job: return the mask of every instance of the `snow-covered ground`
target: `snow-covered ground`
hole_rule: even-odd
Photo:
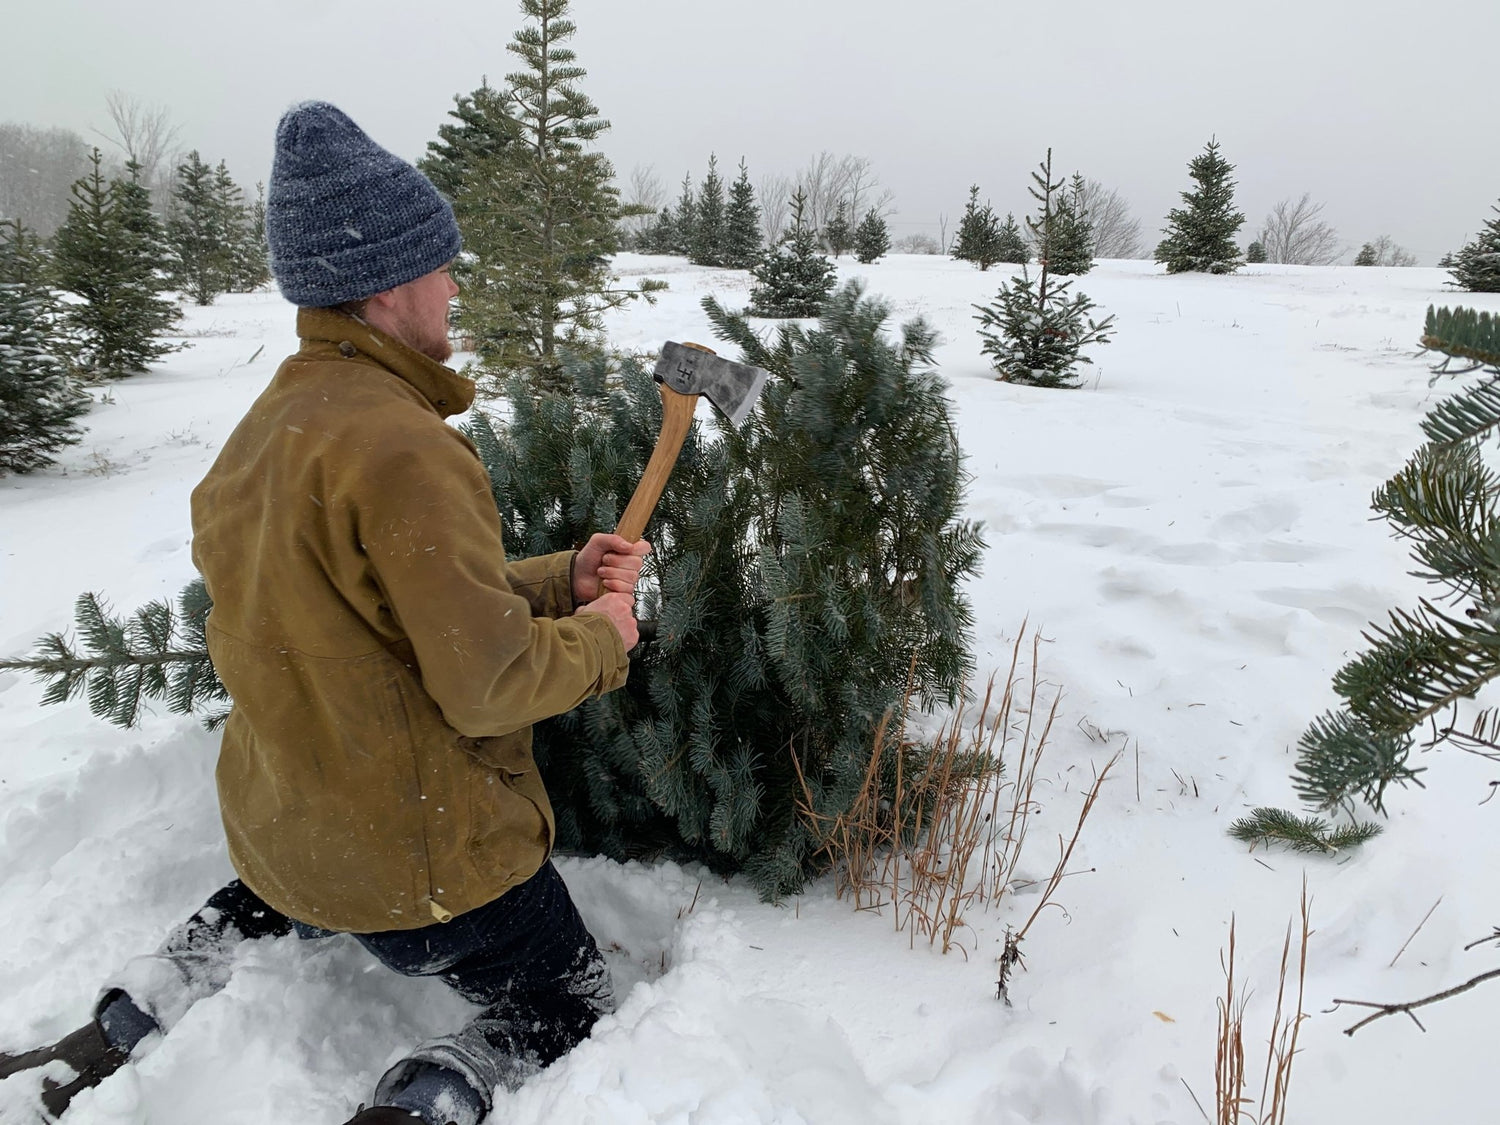
[[[1500,922],[1490,770],[1455,751],[1431,759],[1426,792],[1396,794],[1386,835],[1341,862],[1247,853],[1224,829],[1252,804],[1290,804],[1291,748],[1310,718],[1333,703],[1329,676],[1358,646],[1361,625],[1420,593],[1401,549],[1369,515],[1368,496],[1420,440],[1417,421],[1435,393],[1413,345],[1428,303],[1456,303],[1439,270],[1253,267],[1236,277],[1165,276],[1145,263],[1104,263],[1077,284],[1119,323],[1084,391],[1036,391],[993,382],[980,353],[970,305],[991,298],[1003,275],[932,257],[893,257],[871,267],[840,264],[893,304],[895,322],[920,314],[936,325],[972,480],[968,507],[989,529],[985,568],[972,587],[981,675],[1004,663],[1023,618],[1043,628],[1043,673],[1065,689],[1026,865],[1045,876],[1092,774],[1116,749],[1131,748],[1105,788],[1057,899],[1032,930],[1010,1009],[995,1000],[996,955],[1004,928],[1031,911],[1025,894],[967,918],[962,951],[943,956],[835,898],[826,880],[779,907],[694,869],[565,858],[559,865],[614,966],[620,1008],[573,1054],[499,1105],[493,1120],[511,1123],[1019,1123],[1193,1123],[1212,1110],[1215,1006],[1231,914],[1238,917],[1241,977],[1255,987],[1245,1027],[1255,1094],[1283,933],[1306,875],[1313,901],[1307,1011],[1289,1104],[1291,1122],[1488,1122],[1495,1116],[1488,1074],[1499,992],[1479,990],[1427,1012],[1428,1033],[1393,1018],[1346,1039],[1354,1010],[1330,1011],[1334,997],[1409,1000],[1495,965],[1494,949],[1462,950]],[[0,1048],[32,1045],[78,1025],[105,970],[147,949],[229,877],[211,785],[216,740],[191,720],[157,714],[133,732],[94,721],[83,703],[43,708],[39,685],[5,674],[0,694]],[[270,294],[187,310],[187,347],[150,374],[119,384],[88,418],[89,435],[51,470],[0,480],[0,655],[22,655],[42,633],[67,627],[76,594],[98,590],[123,609],[175,594],[191,575],[187,494],[293,339],[291,310]],[[346,938],[306,944],[290,939],[247,946],[229,989],[197,1006],[156,1052],[74,1103],[75,1125],[340,1122],[405,1045],[461,1023],[469,1008],[438,984],[394,977]],[[671,291],[610,321],[617,346],[650,352],[666,338],[713,341],[698,302],[706,293],[743,304],[747,275],[627,256],[621,272],[665,277]],[[19,1079],[0,1085],[0,1121],[14,1121]],[[1500,298],[1463,300],[1500,311]]]

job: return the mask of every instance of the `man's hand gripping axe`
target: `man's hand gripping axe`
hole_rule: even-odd
[[[699,396],[705,397],[735,427],[745,420],[759,397],[769,374],[763,369],[727,360],[701,345],[666,342],[654,372],[663,403],[663,417],[657,443],[641,479],[615,530],[617,534],[633,543],[641,538],[676,462],[691,423]]]

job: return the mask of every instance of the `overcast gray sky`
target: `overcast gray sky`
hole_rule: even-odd
[[[1186,181],[1186,162],[1215,134],[1237,169],[1246,238],[1276,200],[1310,191],[1350,246],[1387,232],[1429,264],[1476,233],[1500,193],[1500,110],[1493,46],[1500,41],[1500,4],[1493,0],[1136,0],[1006,3],[947,0],[573,0],[578,60],[589,72],[582,85],[614,127],[601,140],[623,182],[635,165],[651,165],[668,185],[702,172],[711,149],[727,169],[746,156],[753,176],[792,172],[819,150],[867,156],[895,197],[894,234],[936,229],[942,211],[955,220],[974,181],[1001,211],[1028,209],[1027,176],[1050,144],[1058,170],[1079,170],[1126,195],[1151,242]],[[274,124],[285,106],[310,97],[334,101],[393,152],[417,158],[459,93],[515,69],[505,44],[521,21],[518,2],[453,0],[426,7],[409,0],[267,0],[229,5],[198,0],[17,0],[4,17],[7,63],[0,71],[0,119],[87,130],[107,126],[104,97],[113,88],[170,108],[183,146],[229,166],[246,187],[267,175]]]

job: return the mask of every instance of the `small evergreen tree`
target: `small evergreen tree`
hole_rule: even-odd
[[[690,260],[699,265],[718,266],[723,264],[725,233],[725,200],[722,180],[717,171],[716,155],[711,153],[707,174],[700,185],[694,210],[695,220],[689,252]]]
[[[238,202],[222,198],[217,188],[214,171],[194,149],[177,169],[172,194],[175,205],[166,232],[171,255],[170,271],[173,284],[197,305],[206,306],[230,288],[236,237],[229,229],[230,208],[238,209]]]
[[[1397,536],[1411,543],[1416,573],[1441,591],[1412,610],[1394,609],[1384,624],[1370,626],[1365,635],[1370,647],[1335,674],[1332,686],[1344,703],[1314,720],[1300,740],[1292,784],[1301,798],[1321,812],[1353,814],[1363,805],[1382,813],[1389,787],[1418,784],[1422,768],[1412,763],[1417,731],[1429,730],[1422,749],[1448,743],[1493,759],[1500,753],[1500,711],[1490,704],[1471,716],[1459,716],[1484,686],[1500,678],[1500,558],[1494,547],[1500,523],[1500,478],[1481,449],[1500,432],[1500,317],[1467,309],[1428,309],[1421,344],[1443,358],[1436,372],[1453,376],[1480,373],[1479,381],[1436,405],[1421,423],[1427,442],[1375,494],[1371,505]],[[1243,840],[1294,839],[1276,829],[1292,815],[1275,809],[1261,809],[1231,830]],[[1323,851],[1333,851],[1338,841],[1323,838]]]
[[[1266,262],[1267,258],[1267,253],[1264,244],[1258,240],[1250,242],[1246,252],[1246,262],[1253,264],[1262,264]]]
[[[1072,282],[1057,282],[1050,270],[1047,257],[1039,259],[1039,276],[1033,281],[1024,265],[1021,275],[1003,284],[992,306],[977,306],[983,354],[989,355],[1000,380],[1042,387],[1074,388],[1082,384],[1076,367],[1093,361],[1081,351],[1087,345],[1108,343],[1112,316],[1096,322],[1091,315],[1095,305],[1083,294],[1067,295]],[[1039,172],[1034,172],[1031,193],[1038,202],[1038,217],[1026,221],[1039,245],[1045,245],[1047,231],[1054,229],[1051,223],[1054,200],[1063,183],[1051,181],[1051,149]]]
[[[663,207],[655,219],[642,228],[635,240],[635,249],[639,252],[647,254],[662,255],[673,253],[677,241],[675,220],[671,207]]]
[[[863,264],[871,264],[890,250],[890,240],[887,225],[884,218],[876,210],[870,210],[860,223],[854,234],[854,248],[857,261]]]
[[[973,184],[958,230],[952,254],[955,260],[971,261],[984,271],[1001,259],[999,239],[1000,227],[991,207],[987,202],[982,209],[978,204],[979,186]]]
[[[89,400],[70,380],[55,344],[60,331],[56,302],[43,282],[40,246],[17,221],[0,220],[0,475],[26,472],[51,462],[56,451],[81,439],[82,432],[74,420],[88,408]]]
[[[747,166],[742,157],[739,167],[739,176],[731,187],[725,220],[724,266],[737,269],[751,269],[760,258],[762,247],[761,216],[749,178]]]
[[[65,324],[79,336],[81,366],[89,373],[109,377],[121,377],[146,370],[150,363],[175,349],[160,339],[178,319],[178,308],[158,295],[166,288],[164,235],[152,211],[149,193],[138,180],[138,165],[127,165],[127,176],[107,184],[102,173],[102,156],[96,147],[90,156],[91,170],[73,184],[68,218],[53,238],[53,267],[57,286],[83,299],[66,307]]]
[[[684,178],[675,217],[674,238],[672,253],[688,256],[696,239],[697,211],[697,203],[692,184],[691,174],[687,173]]]
[[[236,292],[253,292],[266,286],[271,280],[265,225],[266,217],[264,183],[258,183],[255,200],[244,209],[240,224],[240,236],[235,246],[232,270],[232,290]]]
[[[805,220],[806,196],[800,189],[791,197],[792,225],[775,247],[769,249],[751,273],[758,284],[751,290],[749,314],[758,317],[783,318],[802,318],[816,316],[833,287],[836,273],[833,263],[820,252],[816,234]]]
[[[1033,227],[1032,232],[1038,247],[1037,258],[1046,260],[1048,271],[1059,275],[1081,275],[1091,271],[1093,263],[1093,243],[1092,228],[1085,209],[1085,184],[1081,175],[1075,172],[1070,189],[1057,193],[1048,227],[1040,230]]]
[[[995,240],[995,256],[997,262],[1009,264],[1027,264],[1030,259],[1030,252],[1021,228],[1012,213],[1008,213],[1005,222],[998,227]]]
[[[1500,292],[1500,206],[1495,206],[1496,218],[1487,221],[1483,230],[1454,256],[1451,272],[1454,285],[1471,292]]]
[[[823,232],[823,242],[829,252],[837,259],[854,246],[854,231],[851,225],[846,201],[840,200],[837,205],[833,216],[826,222]]]
[[[1231,178],[1234,167],[1221,157],[1216,140],[1210,140],[1203,152],[1189,163],[1189,174],[1198,187],[1182,193],[1184,208],[1175,208],[1169,213],[1165,239],[1156,247],[1155,260],[1166,265],[1168,273],[1188,272],[1230,273],[1239,268],[1241,261],[1234,239],[1246,217],[1234,207],[1235,182]]]
[[[1377,266],[1378,261],[1377,252],[1372,244],[1367,242],[1361,248],[1355,257],[1352,264],[1356,266],[1369,267]]]

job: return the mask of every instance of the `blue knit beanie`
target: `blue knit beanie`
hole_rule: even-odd
[[[327,102],[304,102],[288,110],[278,125],[266,210],[266,230],[273,274],[285,299],[300,307],[327,307],[365,298],[421,277],[451,261],[460,251],[461,237],[450,205],[420,171],[376,144],[346,114]]]

